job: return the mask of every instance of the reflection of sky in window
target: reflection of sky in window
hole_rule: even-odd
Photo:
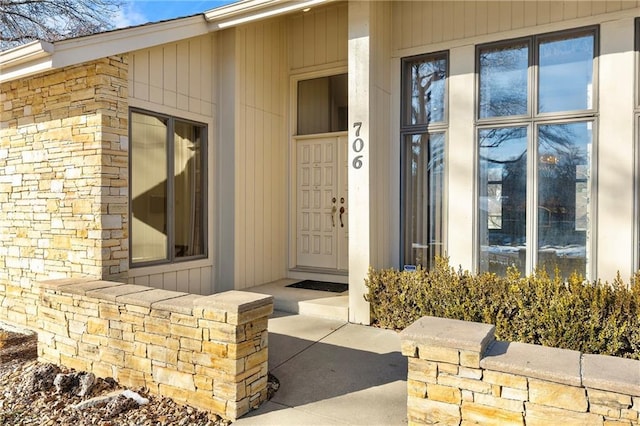
[[[539,49],[540,62],[539,81],[539,112],[571,111],[591,108],[591,86],[593,74],[593,35],[583,36],[583,37],[560,40],[554,40],[541,43]]]
[[[495,167],[502,168],[507,163],[516,161],[526,153],[527,147],[527,131],[526,127],[507,127],[505,128],[483,129],[479,131],[480,147],[480,155],[482,162],[485,167]]]
[[[589,151],[589,147],[592,142],[592,134],[590,122],[578,122],[574,123],[570,123],[543,125],[539,126],[539,137],[538,151],[539,155],[554,155],[567,158],[570,156],[574,161],[581,160],[577,163],[583,163],[588,161]]]
[[[487,49],[480,52],[480,118],[520,115],[527,113],[528,82],[528,45],[515,45],[507,48]]]

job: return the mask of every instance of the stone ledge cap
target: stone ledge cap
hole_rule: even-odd
[[[202,298],[204,296],[193,294],[185,294],[175,298],[153,302],[151,305],[151,309],[178,313],[186,315],[193,315],[193,308],[195,300]]]
[[[150,289],[149,291],[145,291],[127,294],[116,297],[116,302],[146,307],[149,308],[156,302],[165,301],[187,295],[187,293],[160,289]]]
[[[486,369],[519,375],[574,386],[582,386],[581,373],[581,352],[577,351],[516,342],[495,341],[489,348],[480,362],[480,366]]]
[[[234,290],[198,298],[194,302],[194,309],[202,309],[206,310],[210,309],[223,311],[231,313],[241,313],[268,305],[273,303],[273,296],[257,293]]]
[[[472,351],[483,353],[488,344],[494,340],[495,325],[443,318],[426,316],[421,318],[406,328],[400,334],[401,341],[410,341],[419,344],[463,350]]]
[[[127,284],[123,284],[123,285],[105,288],[89,291],[86,294],[86,296],[101,299],[107,300],[112,302],[116,302],[117,297],[125,295],[134,293],[138,293],[152,290],[153,288],[139,285]]]
[[[95,281],[83,282],[75,284],[66,285],[59,288],[61,292],[80,295],[84,296],[87,292],[100,289],[114,287],[118,286],[123,285],[122,283],[107,281]]]
[[[582,358],[582,363],[583,385],[588,388],[608,391],[635,396],[640,396],[640,360],[636,360],[611,356],[601,355],[584,354]]]
[[[89,282],[96,281],[96,277],[80,277],[76,278],[69,278],[55,279],[39,281],[37,283],[41,288],[52,289],[56,290],[71,285]]]

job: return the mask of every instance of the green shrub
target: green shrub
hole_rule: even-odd
[[[419,269],[414,272],[370,269],[366,283],[369,290],[365,298],[371,305],[372,321],[383,328],[402,329],[425,315],[496,324],[496,338],[500,340],[526,342],[593,353],[640,359],[640,272],[636,274],[628,286],[619,276],[612,283],[588,282],[576,274],[564,281],[557,272],[552,276],[543,270],[524,278],[514,269],[510,269],[504,278],[490,273],[476,275],[449,267],[448,259],[439,259],[431,270]]]

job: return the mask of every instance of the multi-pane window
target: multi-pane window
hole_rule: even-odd
[[[130,155],[131,203],[131,224],[130,241],[131,265],[136,266],[190,259],[206,256],[206,126],[185,120],[136,110],[131,112],[130,121],[131,151]]]
[[[515,266],[525,273],[536,266],[544,266],[551,272],[557,267],[563,276],[576,272],[588,276],[590,267],[591,224],[592,150],[596,111],[594,105],[594,76],[596,52],[596,28],[588,28],[574,31],[549,34],[477,47],[478,83],[478,109],[477,126],[479,174],[478,189],[479,269],[503,274],[508,266]]]
[[[401,177],[402,195],[402,217],[401,221],[402,233],[402,261],[404,265],[421,265],[430,268],[436,256],[444,256],[444,185],[445,147],[447,124],[447,103],[446,99],[448,70],[448,58],[446,52],[424,56],[407,58],[402,61],[402,98],[401,149],[402,173]]]

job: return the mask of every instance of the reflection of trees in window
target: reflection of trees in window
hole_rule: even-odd
[[[516,247],[531,249],[525,239],[528,228],[538,237],[533,266],[539,263],[556,263],[564,276],[575,270],[586,274],[588,244],[592,123],[595,116],[593,106],[593,59],[595,55],[595,29],[547,35],[493,45],[479,47],[477,51],[479,81],[478,98],[479,185],[481,270],[503,272],[506,264],[523,264],[523,252]],[[527,182],[537,191],[528,201],[535,201],[537,221],[532,225],[527,216]],[[533,168],[535,175],[532,179],[527,176],[527,156],[535,152]],[[534,69],[533,57],[538,58],[538,67]],[[535,54],[530,54],[530,48],[535,49]]]
[[[444,96],[446,72],[446,61],[443,59],[434,59],[436,60],[415,62],[410,64],[411,82],[411,110],[409,116],[410,119],[409,124],[422,124],[427,125],[433,122],[442,122],[444,119]]]
[[[446,116],[446,93],[447,61],[446,54],[436,54],[403,60],[403,99],[401,136],[402,150],[402,245],[402,260],[404,264],[431,266],[436,255],[443,255],[444,225],[444,179]]]

